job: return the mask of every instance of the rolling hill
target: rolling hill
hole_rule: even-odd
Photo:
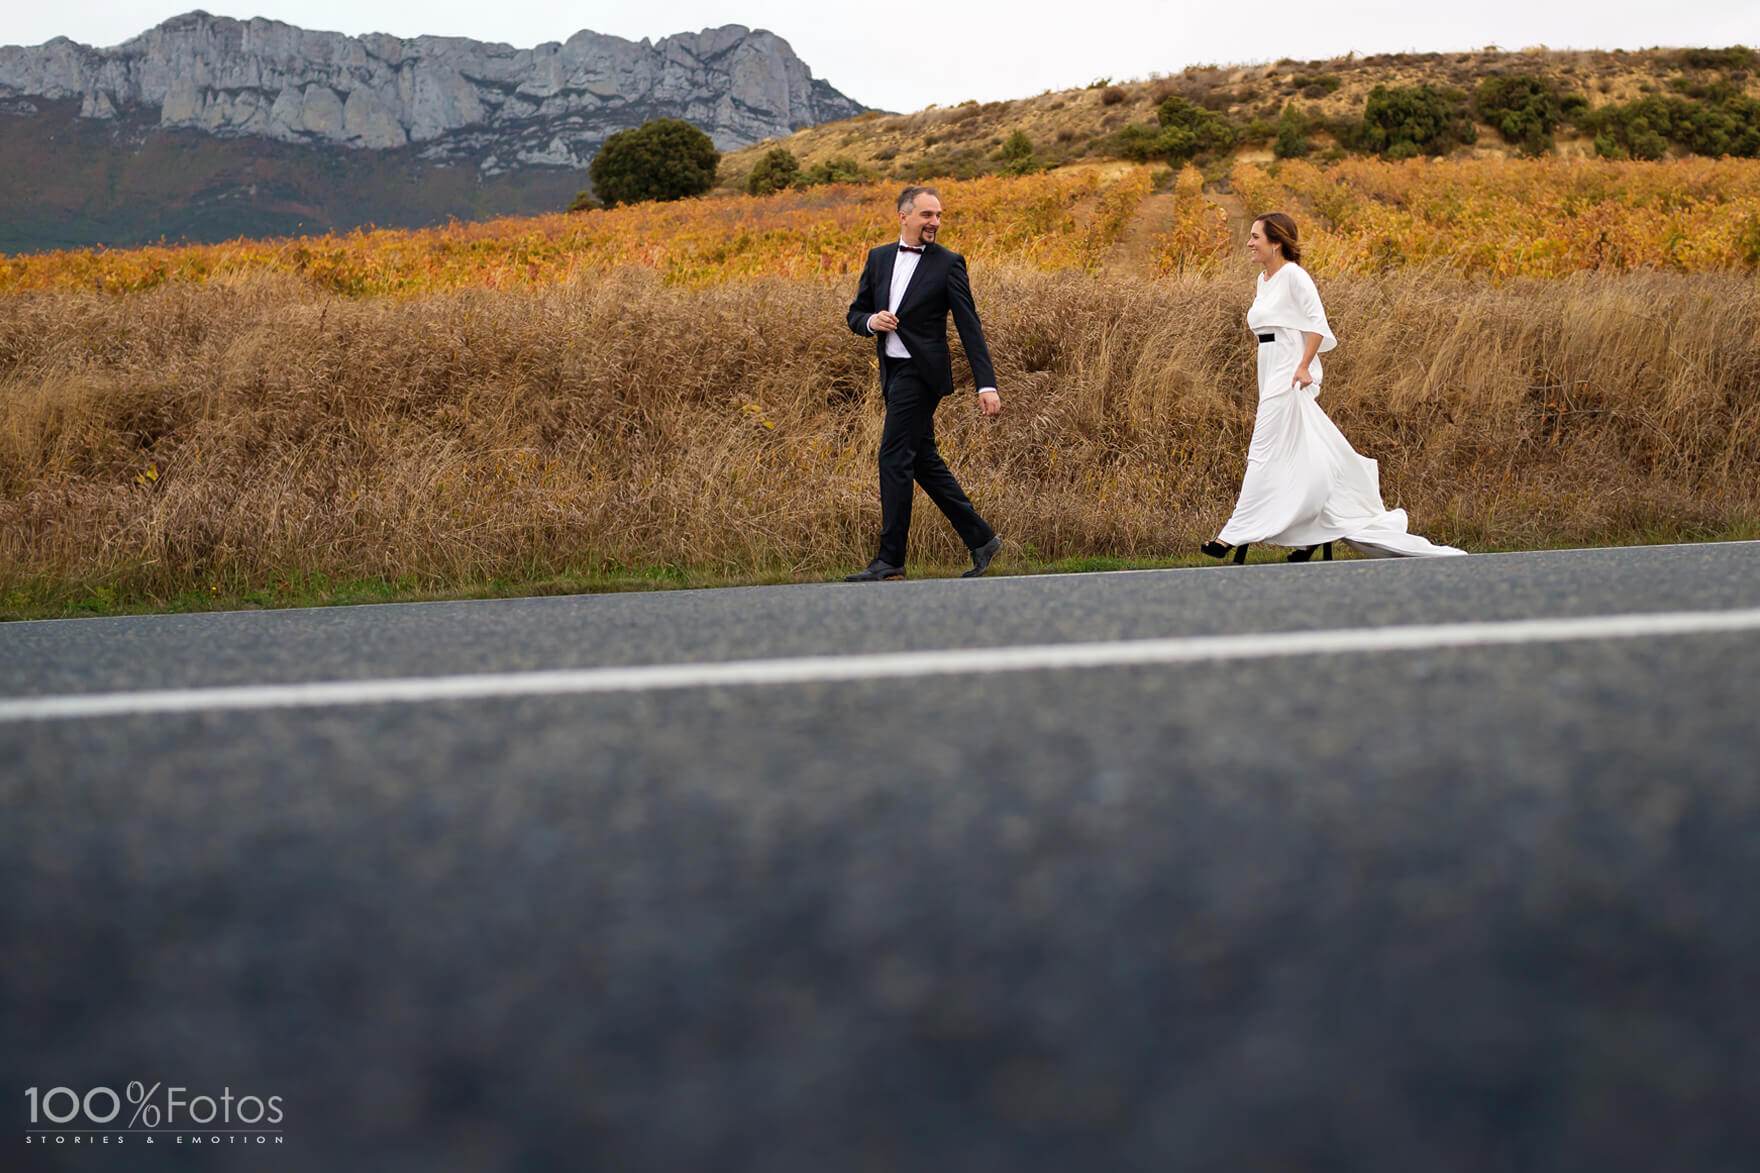
[[[1028,166],[1042,167],[1095,158],[1150,156],[1139,148],[1161,127],[1157,111],[1172,97],[1231,129],[1225,147],[1192,152],[1200,163],[1222,160],[1271,161],[1286,117],[1294,122],[1309,154],[1323,159],[1368,149],[1361,128],[1378,87],[1385,91],[1428,88],[1462,117],[1456,135],[1418,153],[1481,157],[1534,153],[1522,139],[1499,132],[1480,107],[1482,86],[1536,79],[1557,96],[1550,141],[1542,153],[1597,154],[1597,127],[1602,129],[1606,155],[1644,157],[1626,132],[1633,118],[1673,119],[1681,141],[1664,136],[1662,154],[1726,153],[1694,149],[1686,115],[1705,110],[1755,133],[1746,143],[1731,135],[1727,154],[1760,155],[1760,54],[1739,46],[1726,49],[1654,49],[1634,52],[1526,50],[1384,55],[1301,62],[1287,59],[1264,65],[1195,67],[1173,75],[1113,84],[1104,78],[1085,88],[1002,102],[968,102],[899,116],[870,112],[738,149],[724,158],[721,186],[741,191],[759,158],[781,146],[807,167],[832,165],[850,177],[912,181],[941,177],[965,178],[1011,168],[1003,148],[1017,131],[1032,145]]]

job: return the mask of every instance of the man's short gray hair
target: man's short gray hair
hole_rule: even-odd
[[[901,214],[910,212],[918,195],[927,194],[940,198],[938,190],[931,186],[914,185],[905,187],[898,198],[897,209]]]

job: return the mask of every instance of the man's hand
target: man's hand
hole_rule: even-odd
[[[978,397],[980,409],[983,416],[992,417],[999,415],[1003,406],[999,393],[994,390],[985,390],[978,393]]]
[[[897,317],[889,311],[880,311],[869,318],[868,326],[872,332],[890,332],[896,330],[899,323]]]

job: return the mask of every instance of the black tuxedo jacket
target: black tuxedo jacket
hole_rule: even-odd
[[[992,364],[971,293],[965,261],[961,255],[932,243],[926,245],[897,309],[898,334],[928,385],[941,397],[951,393],[954,386],[951,357],[947,337],[947,318],[951,312],[978,389],[996,387]],[[888,309],[894,266],[899,254],[896,241],[870,251],[846,319],[852,332],[876,338],[884,389],[892,360],[885,352],[885,332],[871,332],[867,324],[869,316]]]

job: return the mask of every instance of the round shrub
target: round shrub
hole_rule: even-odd
[[[596,194],[607,206],[654,200],[674,200],[706,193],[714,183],[720,156],[708,135],[688,122],[675,119],[658,119],[610,135],[594,158],[588,171]]]

